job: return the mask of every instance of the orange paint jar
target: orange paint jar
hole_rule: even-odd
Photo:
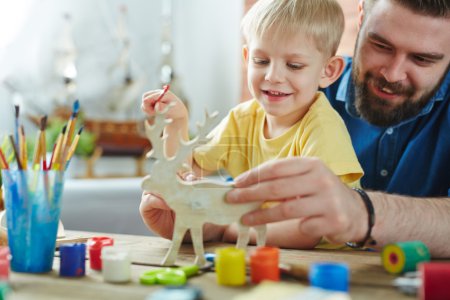
[[[257,284],[264,280],[276,281],[280,281],[279,258],[279,249],[275,247],[259,247],[251,254],[250,259],[250,265],[251,279],[252,283]]]

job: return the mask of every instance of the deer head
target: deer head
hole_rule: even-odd
[[[145,190],[149,191],[162,190],[163,185],[173,189],[179,184],[180,180],[176,173],[185,165],[186,160],[192,153],[195,148],[209,139],[207,135],[210,129],[215,124],[214,120],[218,115],[217,111],[211,114],[205,111],[205,121],[201,124],[197,124],[197,134],[191,141],[185,141],[179,136],[180,145],[177,152],[172,158],[165,155],[164,143],[168,136],[164,135],[164,129],[166,125],[171,123],[172,119],[166,119],[165,116],[173,104],[170,104],[160,112],[156,112],[152,125],[145,121],[145,132],[152,145],[152,149],[147,155],[148,158],[154,158],[154,163],[152,167],[151,175],[145,176],[142,186]]]

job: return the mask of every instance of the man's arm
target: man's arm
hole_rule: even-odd
[[[429,247],[432,257],[450,257],[450,246],[448,242],[450,235],[450,198],[416,198],[404,196],[388,194],[379,192],[367,192],[371,199],[375,210],[376,220],[375,224],[372,230],[372,236],[377,243],[377,247],[381,247],[389,243],[394,243],[400,241],[415,240],[419,240],[423,242]]]
[[[251,226],[293,219],[299,220],[298,229],[303,233],[311,237],[324,237],[332,243],[356,242],[364,240],[368,230],[368,213],[365,205],[358,193],[345,185],[318,159],[295,157],[268,162],[236,178],[236,188],[228,193],[227,200],[232,203],[243,203],[253,201],[280,200],[280,205],[270,208],[257,210],[243,216],[242,221],[245,225]],[[433,257],[450,257],[450,248],[447,241],[450,236],[450,198],[425,199],[393,195],[377,192],[368,192],[375,210],[375,224],[372,231],[372,236],[377,242],[377,247],[381,247],[389,243],[408,240],[421,240],[428,246]]]

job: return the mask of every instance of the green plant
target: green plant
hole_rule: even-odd
[[[83,130],[78,143],[75,153],[76,155],[85,156],[85,157],[90,156],[94,152],[96,144],[96,138],[94,134],[86,130]],[[46,131],[46,147],[48,152],[51,152],[55,143],[56,143],[58,137],[61,132],[63,127],[66,123],[61,119],[55,119],[48,123]],[[27,140],[27,147],[28,153],[33,153],[35,141],[31,136]],[[74,132],[78,132],[79,128],[77,126]]]

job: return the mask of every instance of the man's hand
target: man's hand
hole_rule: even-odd
[[[236,188],[228,193],[227,200],[232,203],[238,203],[269,200],[280,201],[280,205],[269,208],[256,210],[243,216],[242,221],[245,225],[256,225],[292,219],[300,219],[300,230],[309,236],[324,237],[332,243],[341,243],[349,241],[359,241],[364,238],[367,230],[368,216],[364,204],[357,193],[349,188],[318,159],[314,158],[306,158],[294,157],[268,162],[241,175],[234,180]]]

